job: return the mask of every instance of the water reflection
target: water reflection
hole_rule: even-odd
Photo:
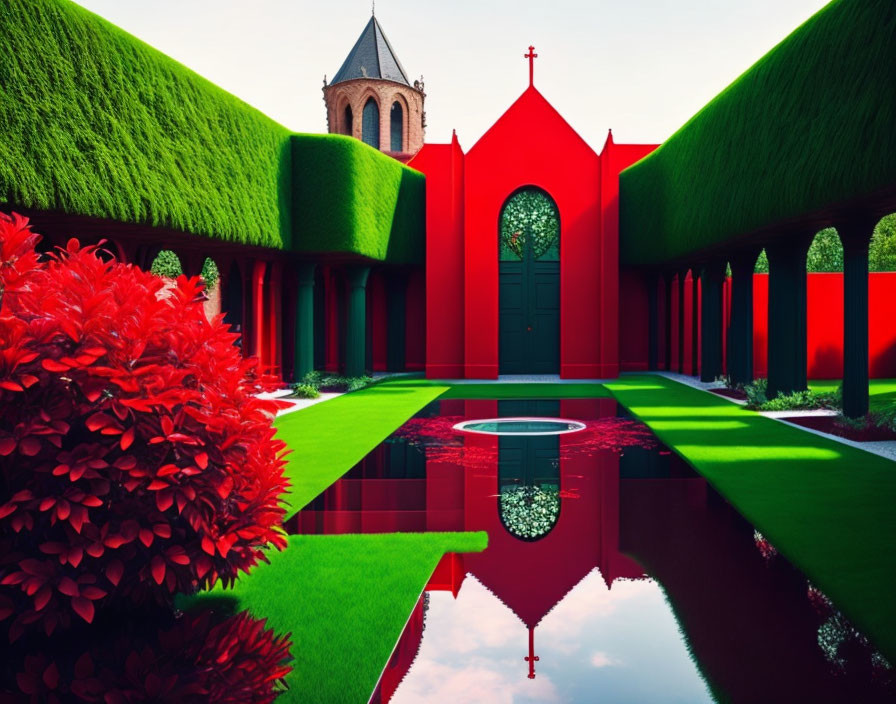
[[[427,586],[427,600],[419,603],[373,698],[380,702],[567,702],[596,701],[872,702],[893,700],[892,669],[828,602],[690,468],[608,400],[543,401],[446,401],[427,408],[295,518],[293,531],[315,533],[457,530],[486,530],[490,548],[479,554],[445,556]],[[521,438],[463,434],[451,427],[466,419],[523,416],[567,417],[585,422],[586,430],[569,435]]]

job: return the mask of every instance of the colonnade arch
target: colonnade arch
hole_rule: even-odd
[[[808,273],[842,273],[842,279],[818,280],[817,287],[843,284],[842,333],[837,353],[842,352],[843,415],[855,418],[868,413],[869,347],[869,273],[896,269],[896,214],[881,218],[879,210],[847,212],[819,226],[794,229],[749,245],[739,245],[696,264],[680,265],[648,273],[648,367],[698,375],[704,381],[713,381],[724,374],[733,385],[746,385],[754,378],[754,274],[767,274],[768,305],[767,373],[769,398],[808,388]],[[840,307],[836,307],[825,320],[837,319]],[[689,344],[693,355],[688,371],[687,348]]]

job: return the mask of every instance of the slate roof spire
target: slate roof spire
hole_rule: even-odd
[[[361,78],[389,80],[410,86],[407,75],[374,14],[370,19],[341,67],[332,79],[330,85]]]

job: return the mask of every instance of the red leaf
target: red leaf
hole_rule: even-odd
[[[232,478],[227,475],[220,483],[217,487],[217,491],[220,497],[223,499],[227,498],[233,490],[234,482]]]
[[[42,675],[42,679],[45,686],[51,691],[56,689],[59,683],[59,672],[55,663],[51,663],[44,671]]]
[[[64,595],[71,597],[79,596],[80,592],[79,588],[75,582],[69,577],[65,576],[58,582],[57,589]]]
[[[139,532],[139,540],[147,547],[151,547],[153,540],[153,534],[151,530],[143,528]]]
[[[122,562],[118,560],[114,560],[107,565],[105,572],[107,579],[115,586],[119,585],[124,570],[124,566]]]
[[[0,439],[0,456],[7,456],[15,450],[17,443],[15,439],[11,437],[4,437]]]
[[[36,455],[40,452],[41,446],[40,442],[37,438],[31,437],[27,437],[19,440],[19,449],[21,453],[26,456],[32,456]]]
[[[153,531],[158,537],[166,539],[170,539],[172,532],[170,524],[164,523],[158,523],[153,525]]]
[[[161,585],[165,578],[166,567],[163,559],[157,555],[151,560],[151,570],[153,578],[158,585]]]
[[[25,388],[29,388],[35,384],[39,382],[39,378],[35,376],[28,374],[23,374],[19,377],[21,382]]]
[[[106,427],[115,422],[114,419],[105,413],[97,412],[90,416],[85,423],[86,427],[91,431],[96,431]]]
[[[200,452],[195,455],[194,459],[197,465],[202,469],[206,469],[208,465],[208,454],[205,452]]]
[[[135,431],[134,427],[130,427],[125,431],[120,439],[120,446],[122,451],[127,450],[132,444],[134,440],[135,436]]]
[[[165,491],[160,491],[156,496],[156,503],[158,510],[163,512],[168,510],[172,506],[174,499],[174,492],[170,489]]]
[[[91,623],[94,617],[94,608],[93,604],[89,599],[79,596],[71,598],[71,603],[72,609],[88,623]]]
[[[51,359],[43,359],[42,364],[43,368],[51,372],[56,373],[60,373],[68,371],[70,367],[55,360]]]
[[[107,592],[97,587],[88,584],[81,589],[81,595],[93,601],[99,600],[107,595]]]
[[[46,606],[50,599],[52,594],[52,589],[49,585],[45,585],[34,595],[34,607],[35,611],[41,611]]]

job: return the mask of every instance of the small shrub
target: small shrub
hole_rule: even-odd
[[[170,279],[176,279],[183,274],[182,266],[177,254],[170,250],[161,250],[153,261],[150,269],[151,273],[157,276]]]
[[[357,377],[348,377],[335,374],[323,373],[319,371],[312,371],[305,375],[301,381],[301,385],[311,386],[321,392],[340,393],[344,393],[359,390],[368,386],[374,383],[374,379],[368,375]]]
[[[776,398],[768,400],[759,406],[759,410],[766,411],[807,410],[819,409],[824,407],[820,399],[816,394],[809,390],[799,391],[788,394],[779,393]]]
[[[302,399],[314,399],[320,396],[318,389],[314,386],[309,384],[300,383],[293,386],[293,396]]]
[[[318,388],[320,385],[322,377],[322,372],[314,370],[305,374],[300,383],[304,385],[312,386]]]
[[[870,420],[878,427],[886,428],[892,431],[896,432],[896,403],[890,403],[885,406],[873,410],[869,415]]]
[[[200,274],[200,276],[204,283],[207,291],[211,292],[217,284],[219,280],[219,271],[216,264],[212,259],[207,257],[204,261]]]
[[[757,379],[752,382],[744,386],[743,389],[747,397],[747,407],[755,410],[767,402],[767,379]]]

